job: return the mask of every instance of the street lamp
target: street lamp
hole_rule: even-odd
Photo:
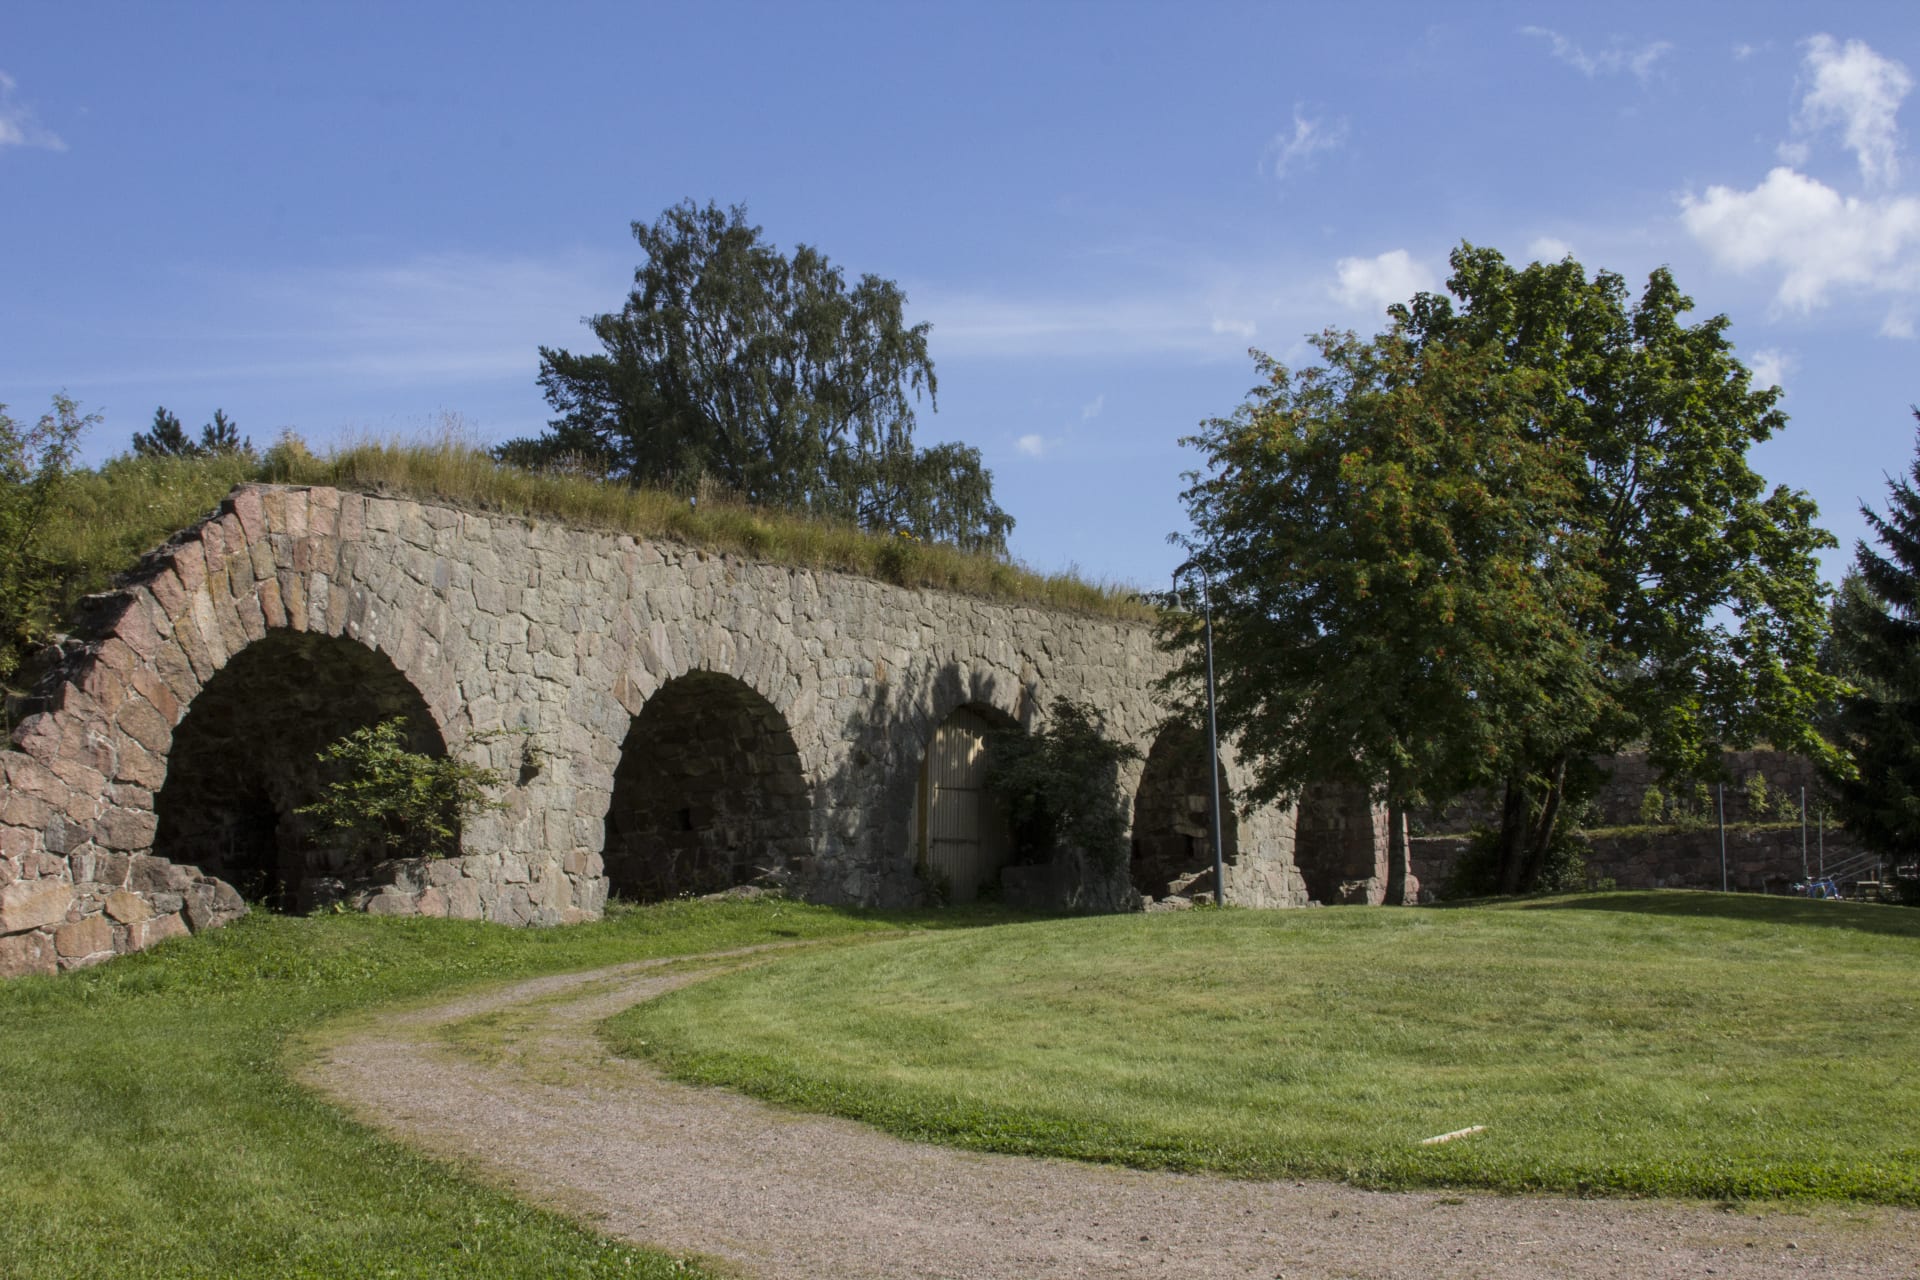
[[[1210,598],[1210,578],[1204,566],[1191,559],[1173,571],[1173,595],[1177,602],[1181,577],[1185,573],[1197,567],[1201,576],[1206,667],[1206,685],[1208,720],[1208,769],[1212,800],[1210,811],[1216,906],[1224,906],[1224,872],[1218,754],[1218,740]]]

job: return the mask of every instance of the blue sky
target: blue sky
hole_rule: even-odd
[[[1790,429],[1754,455],[1767,478],[1809,490],[1844,547],[1827,561],[1837,575],[1885,481],[1912,461],[1920,304],[1920,154],[1912,146],[1920,19],[1908,5],[826,5],[100,5],[17,0],[0,13],[0,400],[24,417],[64,388],[106,419],[88,443],[90,461],[122,450],[162,403],[195,427],[222,406],[258,444],[291,426],[312,443],[430,431],[450,413],[487,441],[538,430],[537,346],[591,347],[580,318],[621,304],[638,257],[627,226],[685,198],[743,204],[775,245],[814,244],[850,272],[894,278],[932,331],[940,410],[920,413],[920,440],[962,439],[981,448],[1015,528],[1014,554],[1038,567],[1156,586],[1175,563],[1184,432],[1237,406],[1254,379],[1250,345],[1297,362],[1309,331],[1379,328],[1386,303],[1442,281],[1448,249],[1467,239],[1523,260],[1566,253],[1639,281],[1665,263],[1705,314],[1725,312],[1748,364],[1785,388]]]

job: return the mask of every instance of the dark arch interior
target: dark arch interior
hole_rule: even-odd
[[[627,899],[644,901],[720,891],[755,880],[768,871],[788,868],[811,853],[808,788],[793,740],[782,715],[760,695],[731,676],[696,671],[665,683],[646,703],[632,722],[615,775],[607,821],[604,858],[611,891]]]
[[[1208,781],[1207,738],[1193,725],[1176,724],[1164,728],[1151,747],[1134,803],[1131,877],[1136,891],[1159,899],[1171,893],[1210,894],[1214,890],[1211,824],[1213,790]],[[1221,829],[1223,859],[1230,864],[1237,859],[1237,819],[1229,802],[1225,773],[1222,767],[1217,774],[1223,806]]]
[[[308,633],[275,632],[250,645],[209,680],[175,730],[165,782],[156,798],[155,854],[226,879],[251,901],[275,910],[303,912],[338,897],[370,868],[339,842],[316,838],[296,809],[320,799],[328,775],[315,757],[325,745],[354,730],[400,714],[408,719],[411,751],[443,757],[446,749],[424,700],[386,657],[350,640]]]
[[[1384,874],[1375,835],[1373,807],[1365,788],[1343,783],[1317,783],[1306,787],[1297,803],[1295,861],[1311,900],[1328,905],[1370,901]]]

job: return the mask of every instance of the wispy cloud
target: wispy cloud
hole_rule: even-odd
[[[541,259],[439,254],[390,263],[341,268],[287,268],[259,274],[186,267],[178,273],[179,308],[157,334],[148,328],[133,346],[154,355],[140,366],[74,371],[74,381],[105,385],[215,383],[305,379],[348,379],[361,384],[417,388],[533,378],[539,346],[591,346],[593,341],[580,324],[582,316],[618,307],[630,282],[631,265],[623,258],[581,255]],[[179,359],[176,352],[219,351],[218,361]],[[238,326],[232,316],[272,316],[272,323]]]
[[[4,71],[0,71],[0,147],[17,146],[38,148],[55,151],[67,151],[67,144],[54,132],[40,125],[32,108],[16,96],[17,82]]]
[[[1027,434],[1019,437],[1015,442],[1015,450],[1025,456],[1037,459],[1045,455],[1049,447],[1048,441],[1040,434]]]
[[[1527,251],[1533,260],[1545,263],[1557,263],[1573,254],[1572,246],[1568,242],[1552,236],[1541,236],[1530,242]]]
[[[1094,399],[1082,407],[1080,418],[1082,422],[1090,421],[1099,416],[1105,408],[1104,392],[1096,395]]]
[[[1752,376],[1752,384],[1758,388],[1784,385],[1786,376],[1796,362],[1791,354],[1775,348],[1764,348],[1753,351],[1746,362]]]
[[[1267,170],[1275,179],[1284,180],[1294,167],[1306,167],[1317,153],[1334,150],[1343,145],[1348,138],[1349,126],[1345,117],[1330,118],[1307,115],[1299,103],[1293,109],[1291,131],[1277,134],[1269,144],[1265,157]]]
[[[1920,198],[1909,196],[1871,198],[1847,197],[1817,180],[1785,167],[1776,167],[1750,192],[1714,185],[1698,198],[1690,193],[1682,198],[1682,223],[1719,263],[1739,272],[1772,267],[1783,273],[1775,299],[1780,306],[1806,311],[1825,304],[1838,288],[1875,292],[1910,292],[1920,287]]]
[[[1808,39],[1801,73],[1806,87],[1794,119],[1795,132],[1806,136],[1838,127],[1845,146],[1855,154],[1863,180],[1871,184],[1890,184],[1898,179],[1900,142],[1897,115],[1902,101],[1915,84],[1904,64],[1878,54],[1860,39],[1842,43],[1822,33]],[[1782,156],[1794,164],[1805,161],[1804,143],[1783,143]]]
[[[1415,293],[1433,290],[1439,282],[1433,269],[1415,260],[1406,249],[1394,249],[1371,258],[1349,257],[1340,259],[1336,265],[1337,283],[1329,290],[1333,297],[1349,308],[1379,313],[1392,303],[1409,301]]]
[[[1656,40],[1635,48],[1626,46],[1616,39],[1597,52],[1589,52],[1574,40],[1555,30],[1534,26],[1522,27],[1522,34],[1546,40],[1552,56],[1573,67],[1589,78],[1627,72],[1644,82],[1651,74],[1656,63],[1673,49],[1671,42]]]

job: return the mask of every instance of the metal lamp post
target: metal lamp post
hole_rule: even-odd
[[[1218,740],[1210,598],[1210,578],[1204,567],[1200,565],[1206,664],[1206,686],[1208,717],[1208,762],[1212,801],[1210,811],[1216,906],[1224,906],[1224,870],[1218,754]],[[1176,600],[1182,574],[1196,567],[1192,560],[1174,570],[1173,584]]]

